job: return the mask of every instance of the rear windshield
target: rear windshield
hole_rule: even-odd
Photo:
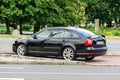
[[[95,35],[95,34],[87,30],[78,28],[76,29],[75,30],[75,31],[86,37],[89,37]]]

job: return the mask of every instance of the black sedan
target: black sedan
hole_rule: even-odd
[[[105,36],[101,35],[96,35],[93,33],[87,30],[81,28],[67,27],[53,27],[51,28],[46,28],[36,33],[29,37],[21,39],[16,40],[13,44],[13,51],[17,53],[20,56],[25,56],[29,54],[30,53],[36,53],[42,55],[62,56],[65,60],[75,60],[77,56],[78,57],[81,57],[86,59],[87,60],[91,60],[95,58],[97,56],[105,55],[107,50]]]

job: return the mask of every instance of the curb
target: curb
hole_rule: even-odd
[[[36,65],[89,65],[85,63],[87,62],[83,61],[68,61],[61,59],[52,58],[38,57],[24,56],[19,56],[12,52],[0,52],[0,64],[21,64]],[[120,56],[120,51],[107,51],[106,57],[107,56]]]
[[[56,59],[44,58],[38,57],[40,58],[36,57],[30,57],[24,56],[20,57],[16,55],[6,54],[1,54],[0,57],[0,63],[3,64],[22,64],[37,65],[85,65],[85,62],[83,61],[68,61],[60,59]]]

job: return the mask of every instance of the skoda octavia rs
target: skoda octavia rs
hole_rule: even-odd
[[[25,56],[31,53],[36,53],[42,55],[46,55],[61,56],[66,60],[74,60],[78,57],[81,57],[86,59],[87,60],[91,60],[95,58],[97,56],[105,55],[107,50],[105,36],[101,35],[96,35],[93,33],[87,30],[81,28],[67,27],[54,27],[50,28],[46,28],[36,33],[29,37],[21,39],[17,39],[13,44],[13,51],[15,52],[20,56]]]

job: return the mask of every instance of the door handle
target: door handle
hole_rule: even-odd
[[[64,43],[66,40],[63,40]]]

